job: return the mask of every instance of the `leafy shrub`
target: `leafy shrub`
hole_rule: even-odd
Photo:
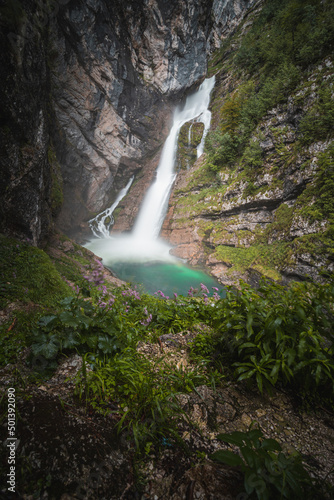
[[[213,132],[209,132],[206,138],[206,147],[209,154],[209,162],[212,162],[215,170],[219,170],[222,166],[227,165],[231,165],[236,160],[238,151],[238,147],[240,142],[236,137],[232,136],[227,132],[223,134],[217,131]]]
[[[319,92],[318,98],[316,102],[302,119],[300,123],[300,131],[302,134],[301,140],[303,144],[310,144],[315,141],[320,140],[324,140],[333,135],[334,123],[334,101],[332,97],[332,89],[329,87],[323,87]]]
[[[258,140],[257,142],[255,139],[255,141],[251,141],[249,145],[245,150],[242,159],[246,166],[252,168],[259,168],[262,166],[263,160],[263,152]]]
[[[323,217],[329,219],[334,223],[334,200],[333,196],[334,190],[334,143],[331,144],[324,153],[320,154],[318,162],[319,166],[319,172],[316,179],[316,187],[317,193],[316,206],[321,209]]]
[[[118,431],[129,431],[129,437],[133,439],[138,449],[149,439],[157,440],[159,437],[174,434],[176,430],[171,417],[181,412],[179,406],[173,396],[173,392],[167,384],[162,382],[156,363],[152,363],[147,359],[141,356],[133,349],[127,348],[105,361],[95,361],[95,369],[87,374],[84,371],[83,376],[77,377],[76,394],[81,397],[85,395],[89,400],[90,404],[98,410],[111,417],[115,414]]]
[[[135,443],[138,450],[149,440],[157,443],[161,437],[178,439],[176,431],[176,422],[175,417],[183,413],[176,398],[176,394],[191,392],[198,386],[207,382],[207,378],[201,367],[190,369],[166,365],[162,357],[153,362],[147,359],[131,348],[125,348],[113,357],[102,361],[98,360],[90,354],[84,355],[82,373],[77,376],[76,387],[76,393],[81,399],[83,395],[96,410],[112,417],[116,417],[118,431],[127,431]],[[90,363],[93,370],[87,373],[86,364]]]
[[[278,382],[284,385],[295,385],[308,391],[312,391],[316,388],[321,393],[333,398],[334,390],[333,336],[334,288],[333,284],[313,286],[303,283],[296,283],[287,289],[277,284],[263,281],[257,293],[247,285],[241,282],[241,290],[235,293],[230,291],[224,301],[220,301],[215,309],[212,324],[216,328],[217,342],[233,364],[238,380],[255,379],[261,393],[265,387],[268,390]]]
[[[303,465],[301,455],[296,452],[288,456],[283,453],[280,445],[275,439],[266,439],[260,429],[254,429],[247,432],[234,431],[230,434],[221,434],[216,437],[222,441],[238,447],[240,451],[240,455],[229,450],[219,450],[210,455],[211,459],[217,462],[233,466],[239,466],[244,474],[244,485],[246,493],[251,497],[260,500],[266,500],[277,498],[293,499],[312,498],[315,492],[312,486],[312,479]]]
[[[59,352],[77,350],[84,352],[88,350],[102,356],[117,352],[123,344],[118,336],[122,330],[122,324],[121,317],[110,314],[109,309],[98,306],[94,306],[86,300],[70,296],[59,303],[62,309],[60,313],[44,316],[38,321],[37,327],[33,332],[32,352],[34,356],[42,356],[47,360],[51,360],[55,358]]]
[[[261,68],[268,74],[274,72],[285,61],[306,66],[313,63],[332,51],[334,38],[333,3],[329,0],[322,2],[318,0],[267,0],[249,33],[243,38],[241,47],[236,57],[237,64],[253,73]]]

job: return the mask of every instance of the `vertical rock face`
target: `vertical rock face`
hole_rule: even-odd
[[[38,14],[33,2],[27,0],[24,10],[18,2],[1,7],[0,51],[0,100],[1,104],[0,125],[0,157],[1,173],[0,194],[1,198],[0,211],[0,231],[27,238],[37,245],[47,234],[51,221],[51,204],[50,197],[52,181],[51,168],[48,162],[48,112],[47,99],[49,86],[46,59],[47,36],[44,28],[35,25]]]
[[[173,103],[205,76],[207,67],[208,41],[214,37],[216,47],[219,42],[219,30],[232,18],[239,19],[243,8],[253,2],[244,0],[231,2],[220,0],[213,3],[205,0],[174,1],[156,0],[122,2],[117,0],[111,4],[104,0],[76,1],[72,0],[58,15],[54,44],[58,51],[53,79],[54,85],[53,97],[61,138],[57,147],[63,168],[65,192],[65,201],[59,221],[60,226],[67,231],[78,223],[106,207],[117,191],[126,184],[131,175],[136,174],[140,181],[134,184],[126,203],[126,209],[118,223],[118,229],[128,229],[132,224],[142,197],[150,182],[157,163],[161,147],[167,135]],[[212,18],[215,24],[214,35],[212,29]]]
[[[103,209],[117,190],[124,186],[131,175],[140,171],[145,164],[148,171],[154,170],[157,162],[151,160],[159,151],[168,131],[171,106],[166,100],[166,96],[176,96],[189,88],[206,75],[206,41],[209,31],[210,9],[206,1],[178,2],[151,1],[147,2],[117,2],[109,3],[103,0],[86,2],[71,2],[60,11],[55,28],[54,46],[58,52],[53,77],[53,98],[59,127],[57,148],[63,169],[65,190],[65,202],[58,222],[64,230],[69,230],[78,222]],[[149,174],[141,189],[145,190],[150,180]],[[138,193],[134,201],[137,206],[142,193]]]
[[[67,232],[107,206],[132,175],[137,175],[127,203],[128,216],[124,220],[125,227],[131,225],[144,192],[149,184],[171,121],[171,110],[178,100],[205,77],[208,51],[219,45],[221,33],[229,23],[233,26],[241,16],[243,9],[252,4],[252,0],[171,0],[131,0],[127,2],[119,0],[51,0],[45,6],[33,0],[16,0],[1,7],[2,39],[1,69],[2,75],[1,101],[4,105],[1,120],[1,152],[3,168],[1,229],[29,237],[38,245],[47,233],[57,211],[51,194],[60,190],[61,184],[54,159],[53,147],[61,168],[63,180],[63,206],[58,218],[58,225]]]

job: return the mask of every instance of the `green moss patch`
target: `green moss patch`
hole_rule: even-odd
[[[280,279],[280,274],[276,267],[281,268],[289,252],[288,244],[281,242],[270,245],[259,244],[257,245],[253,245],[247,248],[241,247],[240,248],[221,245],[217,247],[214,255],[219,260],[229,265],[233,266],[233,271],[245,272],[249,268],[254,268],[261,271],[260,272],[266,276],[276,279]]]
[[[41,250],[26,243],[20,242],[16,240],[0,236],[0,260],[1,264],[0,281],[1,299],[0,306],[5,307],[8,302],[20,301],[24,303],[33,302],[47,307],[51,306],[57,301],[69,294],[70,290],[57,271],[46,253]]]

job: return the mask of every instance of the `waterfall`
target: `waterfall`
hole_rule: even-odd
[[[210,101],[210,94],[215,84],[215,76],[204,81],[196,92],[188,96],[183,106],[177,107],[174,113],[172,127],[164,145],[160,161],[156,173],[156,178],[148,190],[145,197],[133,229],[131,233],[123,234],[109,234],[108,227],[98,231],[107,237],[93,239],[85,246],[104,259],[104,264],[114,269],[117,263],[144,262],[158,261],[163,262],[181,262],[170,254],[170,245],[158,238],[168,205],[169,197],[176,175],[174,170],[179,132],[183,124],[190,121],[196,121],[204,123],[204,131],[202,140],[197,149],[197,158],[202,154],[204,147],[204,139],[210,125],[211,114],[208,108]],[[104,220],[110,215],[121,198],[116,200],[114,205],[109,210],[108,215],[103,216]],[[98,224],[93,231],[95,235],[96,227],[100,227],[102,219],[97,216]]]
[[[191,146],[191,128],[192,130],[193,123],[191,123],[189,127],[188,134],[188,146]]]
[[[119,192],[113,204],[108,208],[104,211],[99,214],[94,218],[88,221],[88,223],[94,235],[98,238],[110,238],[110,228],[114,223],[114,219],[112,215],[114,211],[117,207],[120,201],[124,198],[128,191],[134,179],[134,176],[132,176],[129,181],[127,185]],[[109,221],[107,222],[108,217]]]
[[[162,155],[156,173],[156,179],[150,187],[146,195],[133,230],[133,235],[137,237],[146,238],[151,240],[157,238],[161,229],[162,224],[166,214],[170,192],[176,176],[174,169],[178,137],[181,128],[185,123],[195,119],[204,124],[204,131],[201,143],[197,149],[197,158],[203,153],[205,136],[210,125],[211,113],[208,109],[210,101],[210,94],[214,86],[215,80],[215,76],[204,81],[199,88],[197,92],[187,97],[186,101],[183,108],[177,107],[174,113],[173,122],[171,130],[163,148]]]

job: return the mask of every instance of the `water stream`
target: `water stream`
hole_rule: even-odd
[[[113,204],[108,208],[104,211],[99,214],[94,218],[88,221],[88,223],[94,235],[98,238],[110,238],[110,230],[114,222],[113,213],[122,199],[126,196],[134,179],[133,175],[127,184],[118,194]]]
[[[213,77],[205,80],[194,94],[188,96],[183,106],[179,106],[175,109],[172,127],[163,148],[155,179],[146,194],[132,232],[127,234],[109,234],[109,226],[101,227],[101,221],[105,222],[106,218],[111,216],[121,198],[121,192],[112,207],[98,216],[90,222],[94,221],[92,231],[97,238],[91,240],[86,246],[96,254],[103,258],[103,264],[113,270],[117,276],[126,281],[142,284],[145,290],[151,293],[159,289],[168,294],[177,293],[186,294],[190,286],[197,287],[202,282],[210,289],[218,284],[215,280],[201,271],[190,268],[181,261],[169,253],[172,247],[158,237],[166,214],[170,194],[176,175],[174,168],[177,150],[177,143],[180,130],[185,123],[194,120],[204,123],[204,130],[202,139],[197,149],[197,158],[203,153],[205,137],[210,127],[211,113],[208,109],[210,101],[210,94],[214,86],[215,81]]]

